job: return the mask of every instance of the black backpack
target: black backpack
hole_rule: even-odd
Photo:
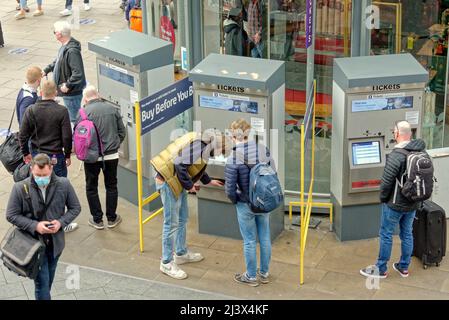
[[[434,176],[434,168],[432,160],[426,151],[420,152],[414,152],[403,149],[398,149],[397,151],[407,156],[406,169],[401,178],[397,183],[403,196],[411,202],[417,202],[424,201],[430,198],[433,191],[434,183],[436,180]]]

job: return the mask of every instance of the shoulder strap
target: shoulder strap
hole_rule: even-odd
[[[84,109],[85,108],[81,108],[79,109],[79,113],[80,115],[82,120],[87,120],[88,118],[86,113]]]
[[[36,213],[33,206],[31,197],[29,192],[30,186],[30,184],[26,182],[22,184],[22,192],[25,200],[28,204],[32,212],[34,217],[39,220],[39,218]]]
[[[408,156],[410,153],[411,152],[402,148],[398,148],[396,149],[395,150],[400,153],[406,155],[404,156]]]
[[[38,146],[38,151],[40,154],[41,150],[40,145],[40,141],[38,136],[37,125],[37,121],[34,114],[33,110],[33,106],[32,106],[30,107],[29,108],[29,112],[32,119],[32,122],[34,122],[35,133]]]

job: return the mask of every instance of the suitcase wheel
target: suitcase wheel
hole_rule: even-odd
[[[428,267],[428,265],[424,264],[423,263],[423,268],[426,270]]]
[[[436,267],[439,267],[440,265],[439,261],[437,264],[436,262]]]

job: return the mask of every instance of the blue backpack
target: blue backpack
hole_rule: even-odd
[[[251,168],[250,173],[249,199],[251,210],[255,213],[267,213],[272,211],[279,207],[283,202],[283,194],[280,182],[278,178],[277,174],[269,164],[261,162]]]

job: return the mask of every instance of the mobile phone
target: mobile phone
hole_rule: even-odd
[[[49,229],[50,229],[54,228],[54,224],[48,224],[45,226]]]

